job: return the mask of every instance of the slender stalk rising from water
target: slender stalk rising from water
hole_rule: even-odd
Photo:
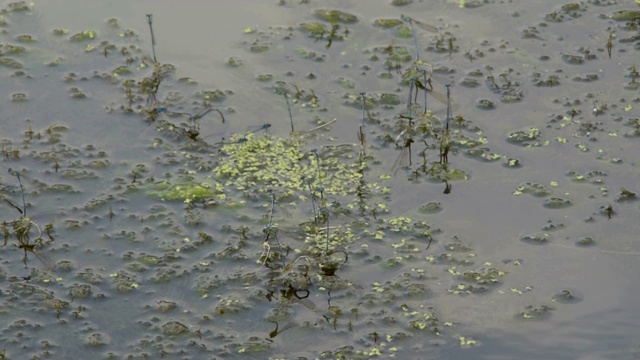
[[[156,44],[155,38],[152,25],[152,14],[147,14],[146,16],[148,20],[148,22],[150,29],[152,45],[152,49],[154,62],[156,62],[157,64],[156,52],[155,48]]]

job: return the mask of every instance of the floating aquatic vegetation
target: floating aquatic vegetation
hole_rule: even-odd
[[[543,78],[541,74],[537,72],[533,72],[531,78],[531,82],[537,86],[540,87],[552,87],[561,85],[560,79],[558,75],[549,75],[545,78]]]
[[[484,268],[484,267],[474,271],[472,270],[461,273],[456,272],[457,274],[457,279],[464,282],[449,290],[449,292],[455,295],[468,294],[486,293],[495,287],[501,285],[501,279],[506,273],[505,271],[494,268]]]
[[[541,320],[549,318],[551,315],[551,311],[556,310],[550,306],[546,305],[529,305],[524,308],[524,310],[516,316],[516,318],[530,320]]]
[[[227,65],[233,68],[235,68],[243,66],[243,62],[241,58],[233,56],[231,57],[229,57],[227,61]]]
[[[578,292],[574,290],[566,290],[566,289],[552,296],[551,300],[554,302],[564,304],[573,304],[581,302],[583,300],[583,296]]]
[[[221,102],[225,100],[228,94],[229,95],[233,93],[230,91],[224,91],[216,89],[217,90],[209,90],[201,91],[196,93],[196,96],[204,100],[212,102]]]
[[[520,161],[520,160],[512,158],[506,158],[506,160],[503,165],[504,166],[508,168],[520,168],[522,165]]]
[[[413,38],[413,32],[410,26],[402,25],[395,28],[395,35],[399,38],[404,39]]]
[[[3,56],[10,55],[18,55],[25,54],[27,53],[27,49],[23,46],[13,45],[5,43],[6,44],[0,44],[0,52]]]
[[[300,47],[296,49],[295,48],[295,52],[299,57],[317,62],[322,62],[326,60],[327,54],[319,53],[315,51],[308,49]]]
[[[403,102],[402,101],[399,96],[395,94],[385,93],[381,93],[377,96],[379,96],[379,103],[382,105],[388,105],[392,106],[399,105]]]
[[[620,10],[622,11],[617,11],[611,14],[610,18],[617,21],[633,21],[639,18],[640,18],[640,11],[634,10]]]
[[[306,33],[315,38],[321,38],[324,34],[328,33],[328,29],[325,26],[325,25],[319,22],[312,22],[310,23],[304,23],[300,24],[300,30]]]
[[[271,74],[260,74],[257,76],[257,80],[261,82],[268,82],[273,80],[273,75]]]
[[[116,291],[120,293],[127,293],[138,288],[140,286],[133,276],[123,271],[122,271],[108,275],[112,278],[112,281]]]
[[[250,51],[254,53],[262,53],[267,52],[270,48],[271,47],[267,44],[255,44],[250,47]]]
[[[481,86],[481,85],[478,79],[469,77],[464,77],[459,83],[461,86],[469,88],[475,88]],[[477,102],[480,103],[480,102],[481,101]],[[487,101],[489,100],[484,100]]]
[[[183,324],[177,321],[170,321],[162,325],[162,333],[166,335],[172,336],[183,335],[189,333],[189,328]]]
[[[8,57],[3,57],[1,58],[0,59],[0,65],[10,68],[15,69],[19,69],[24,67],[24,65],[20,62],[12,58]]]
[[[401,19],[393,18],[389,18],[391,19],[375,19],[373,23],[375,25],[374,26],[386,29],[395,27],[404,23]]]
[[[495,108],[495,104],[491,101],[487,99],[481,99],[477,101],[476,106],[478,108],[482,110],[491,110]]]
[[[527,182],[519,186],[514,193],[514,195],[519,195],[523,193],[531,195],[537,197],[545,197],[551,194],[552,192],[542,184],[536,183]]]
[[[431,202],[420,206],[419,209],[420,212],[430,214],[437,213],[443,210],[440,203],[436,202]]]
[[[192,180],[186,180],[186,181],[173,185],[165,181],[160,182],[153,184],[152,190],[149,190],[149,194],[159,199],[167,201],[174,201],[179,200],[189,202],[214,198],[222,195],[221,188],[213,188],[209,183],[197,183]]]
[[[413,3],[413,0],[392,0],[391,3],[391,5],[396,6],[405,6],[410,4]]]
[[[72,299],[79,298],[85,298],[91,295],[92,293],[92,289],[90,285],[86,284],[75,284],[69,288],[69,295],[70,295]]]
[[[20,42],[21,43],[33,43],[37,42],[37,40],[33,35],[25,34],[24,35],[20,35],[16,36],[16,41]]]
[[[469,179],[469,175],[462,170],[449,167],[444,164],[435,164],[429,169],[428,174],[433,181],[442,182],[446,180],[448,181],[465,180]]]
[[[357,16],[348,13],[340,10],[330,9],[319,9],[314,11],[315,16],[323,20],[327,21],[331,23],[339,23],[352,24],[357,22],[358,20]]]
[[[94,333],[87,336],[86,340],[86,344],[91,347],[101,347],[110,344],[110,338],[107,334],[99,333]]]
[[[231,141],[242,139],[245,141],[223,145],[221,152],[226,156],[213,171],[217,180],[221,182],[225,190],[232,188],[241,191],[253,190],[263,194],[269,189],[283,189],[280,193],[283,198],[292,200],[305,199],[300,197],[307,189],[306,179],[313,179],[314,184],[321,184],[326,195],[344,196],[355,193],[358,184],[362,176],[359,163],[345,163],[336,157],[322,156],[321,164],[316,157],[304,152],[302,140],[281,138],[276,139],[266,136],[258,139],[254,134],[249,134],[244,137],[232,138]]]
[[[465,151],[465,154],[471,158],[487,162],[493,162],[498,160],[504,157],[504,155],[498,154],[491,152],[489,148],[484,147],[482,148],[470,149]]]
[[[616,201],[619,202],[628,202],[637,200],[637,194],[624,188],[621,188],[620,194],[616,197]]]
[[[17,12],[25,12],[31,9],[30,5],[28,4],[24,1],[19,1],[17,2],[12,2],[7,5],[7,7],[10,11]]]
[[[583,237],[576,241],[576,245],[578,246],[585,247],[592,246],[596,244],[595,240],[592,239],[594,238],[588,237]]]
[[[521,236],[520,240],[526,243],[538,245],[540,245],[548,243],[549,235],[548,233],[540,232],[536,233]]]
[[[533,127],[523,130],[518,130],[510,133],[507,137],[508,142],[522,146],[530,147],[533,146],[540,146],[540,129]]]
[[[566,174],[573,182],[580,183],[589,182],[592,184],[603,184],[604,182],[603,178],[607,176],[607,174],[601,171],[591,171],[585,174],[581,174],[574,171],[571,171]]]
[[[574,81],[583,82],[592,82],[598,80],[599,80],[600,76],[598,74],[590,73],[592,74],[587,74],[579,75],[575,76],[572,80]]]
[[[92,40],[96,38],[97,36],[97,32],[92,30],[86,30],[81,32],[80,32],[73,35],[68,39],[72,42],[84,42]]]
[[[580,65],[584,63],[584,59],[582,56],[569,54],[562,54],[562,57],[563,61],[569,64],[576,65]]]
[[[570,200],[562,198],[555,197],[551,197],[553,198],[546,199],[543,205],[544,207],[549,208],[555,209],[566,208],[572,206],[572,204]]]
[[[346,89],[353,90],[356,86],[356,84],[354,80],[349,78],[343,77],[338,77],[336,80],[337,83],[342,87]]]
[[[563,223],[553,222],[550,219],[542,228],[542,230],[546,232],[549,231],[557,231],[557,230],[565,228],[565,226]]]

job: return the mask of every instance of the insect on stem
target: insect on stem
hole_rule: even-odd
[[[405,15],[401,15],[401,19],[406,22],[410,25],[414,42],[414,45],[416,49],[416,56],[415,60],[418,61],[419,59],[419,50],[417,38],[414,26],[414,24],[422,29],[430,32],[437,33],[438,31],[437,27],[422,22]]]
[[[416,55],[415,60],[418,61],[419,59],[419,49],[416,35],[412,20],[409,16],[401,15],[401,19],[404,21],[409,23],[411,30],[412,36],[414,41],[414,45],[416,50]]]
[[[150,29],[152,45],[152,49],[154,62],[158,63],[157,62],[156,53],[155,49],[156,43],[152,25],[152,14],[147,14],[146,16],[148,20],[148,22]]]
[[[288,95],[286,91],[284,90],[280,90],[276,89],[276,93],[279,93],[283,95],[285,99],[287,107],[290,120],[291,128],[291,133],[293,133],[295,132],[294,127],[290,105],[288,99]]]

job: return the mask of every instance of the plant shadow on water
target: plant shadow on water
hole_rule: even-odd
[[[606,358],[626,358],[639,352],[631,335],[599,338],[598,334],[628,334],[638,316],[619,316],[632,307],[637,290],[628,290],[640,253],[631,216],[637,212],[635,149],[640,123],[635,115],[638,72],[627,54],[633,52],[639,12],[599,1],[553,7],[529,3],[533,13],[546,13],[543,19],[523,19],[515,7],[509,17],[498,4],[480,2],[438,3],[432,9],[411,0],[373,3],[368,11],[353,4],[318,9],[306,2],[281,1],[273,10],[292,12],[294,19],[288,26],[244,29],[243,57],[230,57],[225,70],[243,79],[235,89],[200,88],[192,79],[178,76],[180,66],[162,62],[157,27],[166,25],[150,14],[139,25],[142,36],[111,18],[100,28],[75,31],[59,28],[29,35],[46,15],[24,2],[9,3],[0,13],[3,30],[0,63],[9,102],[0,140],[4,170],[0,175],[1,227],[4,239],[0,257],[0,358],[318,358],[322,359],[539,357],[574,358],[596,353]],[[568,24],[583,23],[587,17],[602,24],[601,37],[579,37],[572,49],[558,39],[575,33]],[[243,96],[267,99],[268,109],[238,100]],[[484,29],[483,16],[505,24],[503,29]],[[239,119],[235,107],[255,114],[255,119]],[[433,10],[442,15],[433,26],[426,22]],[[372,20],[360,14],[398,14]],[[629,65],[626,69],[615,68],[609,58]],[[511,26],[520,29],[512,34],[495,33]],[[471,18],[468,8],[484,15]]]

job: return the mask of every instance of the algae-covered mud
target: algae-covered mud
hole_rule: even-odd
[[[627,359],[640,357],[636,280],[639,264],[637,181],[640,132],[637,59],[640,10],[636,5],[597,0],[577,3],[462,1],[225,1],[179,6],[149,2],[100,8],[74,20],[77,4],[70,0],[57,4],[5,2],[0,11],[0,65],[1,87],[0,158],[0,358],[334,359],[413,358]]]

